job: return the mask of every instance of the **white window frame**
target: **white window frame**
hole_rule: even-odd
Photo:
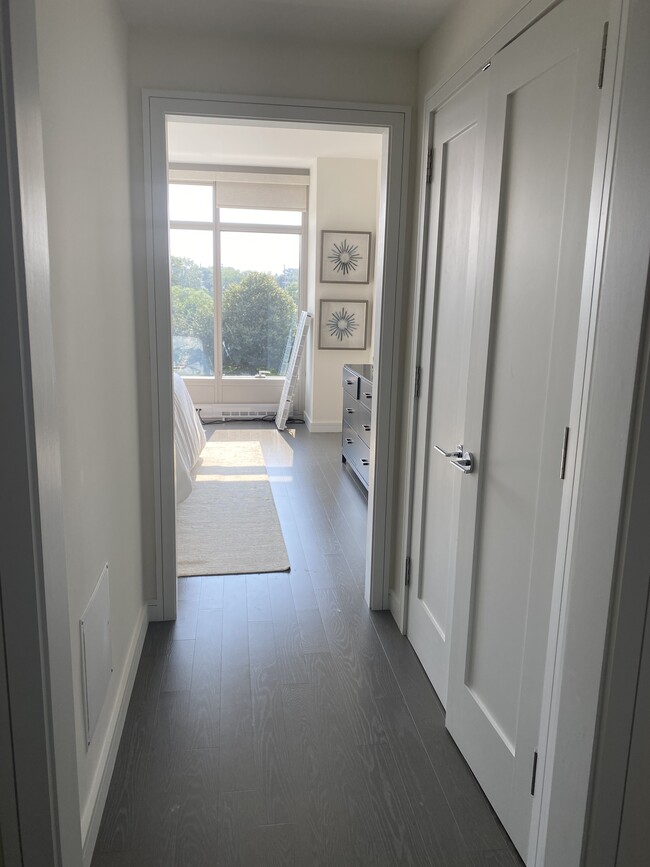
[[[169,229],[211,231],[213,238],[214,357],[214,373],[210,376],[182,376],[195,404],[231,404],[274,403],[278,401],[284,382],[285,376],[269,376],[265,377],[225,375],[223,371],[221,318],[222,291],[221,280],[221,233],[228,231],[271,234],[294,234],[300,237],[299,289],[298,311],[306,309],[307,299],[308,248],[308,173],[296,170],[299,175],[307,175],[307,208],[297,211],[302,216],[300,225],[238,223],[222,222],[220,212],[222,208],[217,202],[217,185],[229,182],[214,178],[216,172],[232,171],[238,175],[247,174],[252,178],[261,173],[287,175],[291,170],[272,168],[226,167],[218,166],[186,167],[171,164],[167,187],[175,184],[184,185],[210,186],[212,190],[212,221],[169,220]],[[301,387],[297,390],[294,401],[294,412],[302,412],[304,400],[304,369],[300,378]],[[251,208],[245,205],[231,206],[246,210]],[[269,208],[255,208],[255,210],[272,210]]]

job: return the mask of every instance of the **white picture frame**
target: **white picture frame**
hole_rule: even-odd
[[[322,299],[320,303],[319,330],[319,349],[326,350],[362,350],[366,348],[367,338],[368,301],[363,300],[354,300]]]
[[[361,232],[330,230],[322,230],[321,235],[321,268],[320,283],[327,283],[368,284],[370,280],[370,262],[371,232]]]

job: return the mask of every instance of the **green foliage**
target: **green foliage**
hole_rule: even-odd
[[[222,317],[224,360],[224,373],[228,375],[253,375],[260,370],[269,370],[274,375],[278,375],[285,351],[288,337],[296,323],[297,307],[289,292],[279,286],[273,275],[248,271],[240,282],[229,287],[223,294]]]
[[[189,258],[185,257],[171,256],[171,286],[199,289],[203,288],[208,294],[212,296],[214,292],[213,275],[213,269],[209,266],[201,266]]]
[[[234,284],[242,283],[241,282],[248,272],[243,272],[230,266],[222,266],[221,273],[221,278],[222,292]]]
[[[191,349],[191,341],[184,354],[181,341],[179,348],[179,357],[174,358],[175,367],[185,368],[194,363],[204,366],[208,363],[213,373],[214,357],[214,301],[205,289],[180,286],[171,286],[171,307],[172,331],[175,337],[195,338],[200,341],[204,359],[194,359],[190,357]]]
[[[299,268],[289,268],[285,267],[282,274],[278,275],[276,279],[279,286],[287,291],[297,305],[299,302]]]

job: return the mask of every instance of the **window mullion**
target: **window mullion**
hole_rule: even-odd
[[[219,209],[217,205],[216,182],[214,182],[214,218],[213,222],[214,264],[214,276],[213,280],[214,290],[214,329],[215,351],[215,375],[216,397],[217,404],[222,402],[223,358],[222,345],[222,293],[221,248],[221,230],[219,214]]]

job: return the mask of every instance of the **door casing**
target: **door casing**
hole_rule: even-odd
[[[401,327],[406,254],[406,216],[410,127],[410,109],[406,107],[185,93],[144,90],[143,95],[147,259],[152,389],[155,545],[156,553],[156,598],[150,603],[150,619],[175,619],[177,605],[173,452],[173,420],[170,336],[171,330],[168,282],[166,117],[170,115],[205,116],[345,128],[354,127],[382,133],[385,141],[381,170],[385,185],[380,216],[385,231],[378,236],[377,257],[383,264],[383,273],[377,276],[377,302],[375,306],[375,326],[379,349],[375,364],[376,418],[371,446],[374,459],[370,482],[365,597],[371,609],[388,608],[390,571],[394,559],[398,452],[393,446],[398,436]]]

